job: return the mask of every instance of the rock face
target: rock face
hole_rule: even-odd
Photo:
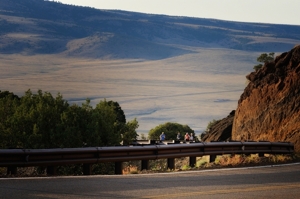
[[[259,70],[246,76],[249,82],[238,102],[237,109],[235,113],[232,129],[232,139],[246,141],[246,140],[261,141],[281,141],[292,142],[295,146],[295,151],[300,152],[300,45],[295,47],[290,51],[277,56],[274,62],[267,63]]]
[[[231,140],[232,126],[235,113],[234,109],[227,117],[222,119],[222,120],[217,121],[210,129],[201,139],[205,142],[216,141],[227,141]]]

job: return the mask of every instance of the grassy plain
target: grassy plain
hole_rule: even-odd
[[[117,101],[125,112],[127,121],[137,118],[139,124],[138,133],[147,134],[150,129],[166,122],[176,122],[189,125],[198,135],[204,131],[209,121],[226,117],[232,110],[236,109],[237,102],[246,84],[246,75],[252,71],[256,61],[256,57],[262,52],[249,52],[225,49],[193,48],[194,53],[158,60],[125,59],[119,60],[90,59],[77,57],[67,57],[59,54],[45,55],[34,55],[30,56],[18,54],[0,54],[0,73],[1,85],[0,90],[8,90],[22,96],[26,90],[30,89],[35,93],[38,89],[49,92],[54,96],[59,92],[70,104],[75,103],[81,104],[86,98],[90,98],[93,106],[103,99]]]

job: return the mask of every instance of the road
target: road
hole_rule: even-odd
[[[17,198],[28,199],[54,199],[69,199],[104,198],[124,198],[167,199],[171,198],[178,199],[187,198],[191,199],[198,198],[204,199],[209,198],[224,199],[255,198],[290,199],[299,198],[300,194],[300,164],[293,164],[282,166],[272,166],[249,168],[207,170],[158,174],[141,174],[117,176],[90,176],[68,177],[51,177],[29,178],[4,178],[0,179],[0,199],[13,199]]]

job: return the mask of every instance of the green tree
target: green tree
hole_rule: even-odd
[[[263,67],[263,65],[264,64],[272,61],[274,61],[274,57],[275,53],[273,52],[272,52],[268,54],[266,53],[262,53],[257,59],[258,63],[259,62],[261,63],[260,64],[254,66],[253,68],[256,72],[257,71]],[[262,65],[261,62],[262,63],[263,63]]]
[[[148,135],[149,139],[150,139],[154,140],[159,139],[160,134],[163,132],[165,133],[167,141],[168,140],[175,140],[178,132],[180,132],[182,138],[184,136],[186,132],[190,133],[194,133],[194,129],[193,131],[188,125],[184,125],[176,123],[167,122],[167,123],[162,124],[157,126],[149,131]]]
[[[120,106],[118,102],[110,101],[109,101],[107,102],[110,107],[113,108],[115,115],[116,113],[116,117],[113,127],[114,125],[114,134],[119,135],[121,136],[121,139],[124,139],[122,138],[127,130],[126,125],[126,118],[124,112]]]
[[[78,107],[74,104],[77,115],[77,130],[78,130],[80,135],[81,135],[82,146],[88,146],[86,147],[95,146],[99,146],[103,145],[100,139],[100,137],[99,133],[97,129],[98,124],[98,120],[96,110],[92,107],[90,103],[90,99],[85,99],[87,100],[83,103],[81,107]]]
[[[63,127],[62,131],[62,136],[64,140],[64,147],[72,148],[73,147],[79,147],[86,146],[88,142],[89,138],[89,134],[93,129],[88,128],[94,125],[91,124],[91,117],[88,110],[84,108],[84,106],[81,107],[76,104],[72,104],[67,110],[62,113],[61,118],[61,124]]]
[[[62,137],[64,130],[63,126],[61,124],[61,114],[68,109],[68,104],[59,93],[55,99],[49,92],[43,93],[40,89],[37,94],[33,94],[29,89],[22,98],[21,96],[21,103],[17,108],[12,118],[15,133],[19,140],[20,144],[18,144],[18,147],[33,148],[49,148],[64,147],[64,142],[66,138]]]
[[[14,99],[15,99],[15,98],[19,100],[20,98],[18,96],[11,92],[7,91],[1,91],[0,89],[0,98],[10,97]]]
[[[3,92],[0,91],[0,137],[1,141],[0,146],[2,148],[58,148],[90,146],[107,146],[120,145],[123,135],[123,142],[127,144],[138,136],[135,130],[139,127],[136,119],[126,123],[126,118],[124,113],[120,106],[117,102],[109,101],[100,101],[94,109],[90,104],[89,98],[81,106],[74,104],[70,106],[59,93],[54,97],[48,92],[42,92],[40,89],[35,95],[29,89],[21,98],[7,91]]]
[[[18,142],[18,138],[16,136],[14,131],[14,127],[12,123],[12,118],[16,110],[20,103],[20,98],[14,95],[14,94],[7,91],[3,91],[5,92],[0,92],[0,140],[1,140],[0,144],[0,148],[7,148],[16,147]]]
[[[206,128],[206,132],[209,132],[212,126],[216,124],[216,123],[220,121],[221,120],[217,120],[213,119],[213,120],[209,122]]]
[[[204,136],[208,133],[209,133],[212,127],[220,121],[221,120],[217,120],[213,119],[213,120],[209,122],[207,126],[205,131],[201,133],[200,137],[201,141],[203,137]]]
[[[114,111],[115,112],[117,117],[116,120],[117,121],[121,123],[126,123],[126,118],[124,112],[118,102],[110,101],[107,102],[109,106],[113,107]]]
[[[123,145],[127,145],[131,143],[133,139],[135,141],[138,135],[136,131],[136,130],[139,126],[138,122],[135,117],[135,119],[126,123],[126,118],[124,112],[118,102],[111,101],[107,101],[108,105],[112,107],[116,115],[116,120],[114,124],[115,134],[117,135],[121,135]]]
[[[70,106],[59,93],[54,97],[48,92],[43,92],[40,90],[34,95],[31,90],[27,90],[21,98],[7,91],[3,92],[0,91],[0,148],[58,148],[92,146],[108,146],[119,145],[122,140],[126,145],[138,136],[136,130],[138,127],[138,121],[135,119],[126,123],[126,118],[124,113],[120,106],[117,102],[109,101],[100,101],[94,109],[90,104],[89,98],[81,106],[74,104]],[[93,169],[95,173],[106,173],[113,172],[113,164],[96,164]],[[80,173],[81,169],[77,165],[68,167],[63,166],[59,169],[63,174]]]
[[[124,128],[124,130],[122,134],[122,139],[123,145],[128,145],[133,141],[131,140],[136,140],[138,136],[137,132],[136,131],[136,130],[139,126],[138,122],[135,117],[135,119],[134,120],[127,122]]]
[[[113,106],[105,100],[97,104],[95,110],[93,114],[93,118],[94,124],[96,127],[95,132],[97,132],[97,135],[100,136],[99,138],[101,142],[98,143],[98,145],[103,145],[108,146],[119,145],[121,141],[121,132],[115,131],[116,127],[117,115]]]

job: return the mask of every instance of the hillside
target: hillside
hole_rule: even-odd
[[[299,117],[300,111],[300,106],[299,102],[300,98],[300,44],[289,51],[277,56],[274,61],[267,63],[259,70],[246,75],[249,82],[241,96],[238,102],[237,109],[232,111],[230,115],[215,123],[210,130],[203,137],[203,141],[225,141],[229,140],[244,141],[267,141],[276,142],[280,141],[293,143],[295,147],[295,151],[300,152],[300,121]]]
[[[147,133],[152,128],[165,122],[176,122],[189,125],[198,135],[205,130],[208,123],[212,120],[222,118],[236,108],[238,100],[245,87],[246,75],[252,71],[255,64],[257,56],[263,52],[270,52],[281,53],[287,51],[300,42],[300,26],[232,22],[219,20],[146,14],[114,10],[101,10],[92,8],[66,5],[60,3],[41,0],[0,0],[0,67],[1,91],[7,90],[21,96],[26,90],[31,89],[34,93],[39,89],[50,92],[54,95],[59,92],[71,103],[81,104],[87,98],[91,99],[91,106],[104,99],[116,101],[120,104],[126,115],[127,121],[137,117],[139,124],[138,133]]]
[[[85,7],[66,5],[57,2],[40,0],[0,0],[0,53],[10,54],[19,53],[30,55],[35,54],[61,54],[69,56],[110,59],[123,58],[154,59],[161,59],[193,52],[194,47],[208,47],[227,48],[239,50],[250,51],[282,52],[294,46],[300,39],[300,26],[230,22],[220,20],[145,14],[115,10],[101,10]]]
[[[283,53],[276,57],[275,61],[270,63],[265,64],[263,68],[255,72],[250,73],[247,78],[250,82],[239,99],[232,130],[232,139],[239,140],[287,141],[295,144],[295,150],[299,152],[300,150],[300,103],[299,105],[300,97],[300,44],[288,52]]]

